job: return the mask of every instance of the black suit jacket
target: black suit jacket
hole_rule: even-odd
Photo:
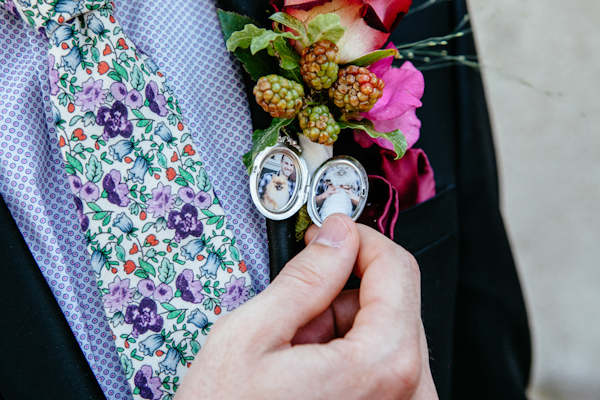
[[[425,72],[426,89],[418,115],[422,121],[421,138],[416,146],[425,149],[435,172],[437,195],[431,200],[401,212],[395,231],[395,241],[413,253],[421,267],[423,318],[431,354],[431,367],[440,399],[524,399],[529,375],[530,359],[529,330],[519,282],[499,210],[497,173],[493,145],[481,79],[479,72],[463,67],[452,67]],[[100,399],[104,397],[64,318],[7,209],[2,202],[0,206],[0,252],[3,258],[3,278],[0,282],[0,399]],[[397,44],[445,34],[453,30],[466,11],[464,0],[456,0],[438,4],[404,19],[391,38]],[[277,269],[299,249],[293,240],[293,221],[269,224],[272,264]],[[376,149],[365,150],[357,148],[350,140],[335,145],[336,152],[356,156],[371,174],[377,174],[379,163]],[[239,12],[264,21],[268,1],[223,0],[217,2],[222,8]],[[472,38],[466,37],[452,43],[449,50],[457,54],[475,54]],[[259,112],[252,113],[258,126],[264,121]],[[24,343],[36,343],[39,348],[25,347]],[[34,354],[38,363],[26,363]],[[415,7],[425,0],[415,0]]]

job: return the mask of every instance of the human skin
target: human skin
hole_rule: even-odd
[[[294,165],[291,159],[285,156],[282,156],[281,163],[281,170],[285,176],[289,178],[294,171]]]
[[[209,399],[437,399],[428,361],[428,350],[420,314],[420,277],[418,264],[409,253],[373,229],[355,223],[343,214],[335,214],[327,218],[320,230],[313,226],[306,233],[307,247],[288,263],[268,288],[251,301],[219,320],[214,326],[208,339],[184,379],[175,400]],[[359,291],[340,292],[352,271],[362,279]]]

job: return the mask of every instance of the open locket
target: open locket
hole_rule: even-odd
[[[337,156],[323,163],[311,177],[306,163],[299,150],[285,143],[280,143],[264,150],[256,157],[250,179],[250,189],[252,198],[259,211],[266,217],[273,220],[284,220],[295,214],[308,201],[307,209],[312,221],[320,227],[327,216],[334,213],[344,213],[356,221],[365,207],[368,194],[368,179],[365,169],[356,159],[348,156]]]

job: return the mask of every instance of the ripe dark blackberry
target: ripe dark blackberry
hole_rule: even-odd
[[[329,97],[333,100],[334,104],[345,112],[365,112],[370,110],[381,96],[385,85],[383,81],[365,67],[360,67],[351,65],[339,71],[337,80],[332,87],[329,88],[328,93]]]
[[[280,76],[272,74],[267,76],[261,77],[254,88],[253,92],[259,105],[274,118],[294,118],[300,111],[303,105],[304,89],[302,85],[294,81],[289,80]]]
[[[329,110],[327,106],[322,105],[312,107],[308,107],[301,111],[299,115],[299,124],[304,135],[314,142],[326,145],[331,145],[336,141],[340,132],[340,127]]]
[[[301,73],[305,82],[312,88],[316,90],[321,90],[328,89],[336,81],[339,69],[338,64],[340,60],[340,56],[338,52],[338,48],[335,44],[328,40],[321,40],[303,49],[300,63],[301,69]]]

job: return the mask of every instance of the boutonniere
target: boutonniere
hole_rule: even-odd
[[[253,147],[242,159],[250,174],[251,192],[258,209],[270,219],[283,219],[295,214],[306,202],[307,206],[300,213],[301,225],[307,226],[307,213],[317,225],[331,212],[344,212],[356,220],[365,205],[368,188],[366,173],[360,164],[351,157],[332,158],[334,143],[338,140],[355,140],[364,147],[374,143],[394,152],[396,161],[419,139],[420,122],[414,111],[420,106],[424,88],[423,74],[407,60],[399,67],[391,66],[394,59],[413,54],[413,50],[437,44],[447,38],[397,47],[391,43],[384,47],[392,31],[409,11],[412,0],[270,0],[275,12],[270,17],[271,27],[262,27],[246,16],[219,10],[219,16],[227,47],[240,61],[249,75],[256,83],[251,97],[272,117],[270,127],[253,131]],[[336,198],[336,207],[331,207],[331,198]],[[354,131],[354,135],[339,132]]]

